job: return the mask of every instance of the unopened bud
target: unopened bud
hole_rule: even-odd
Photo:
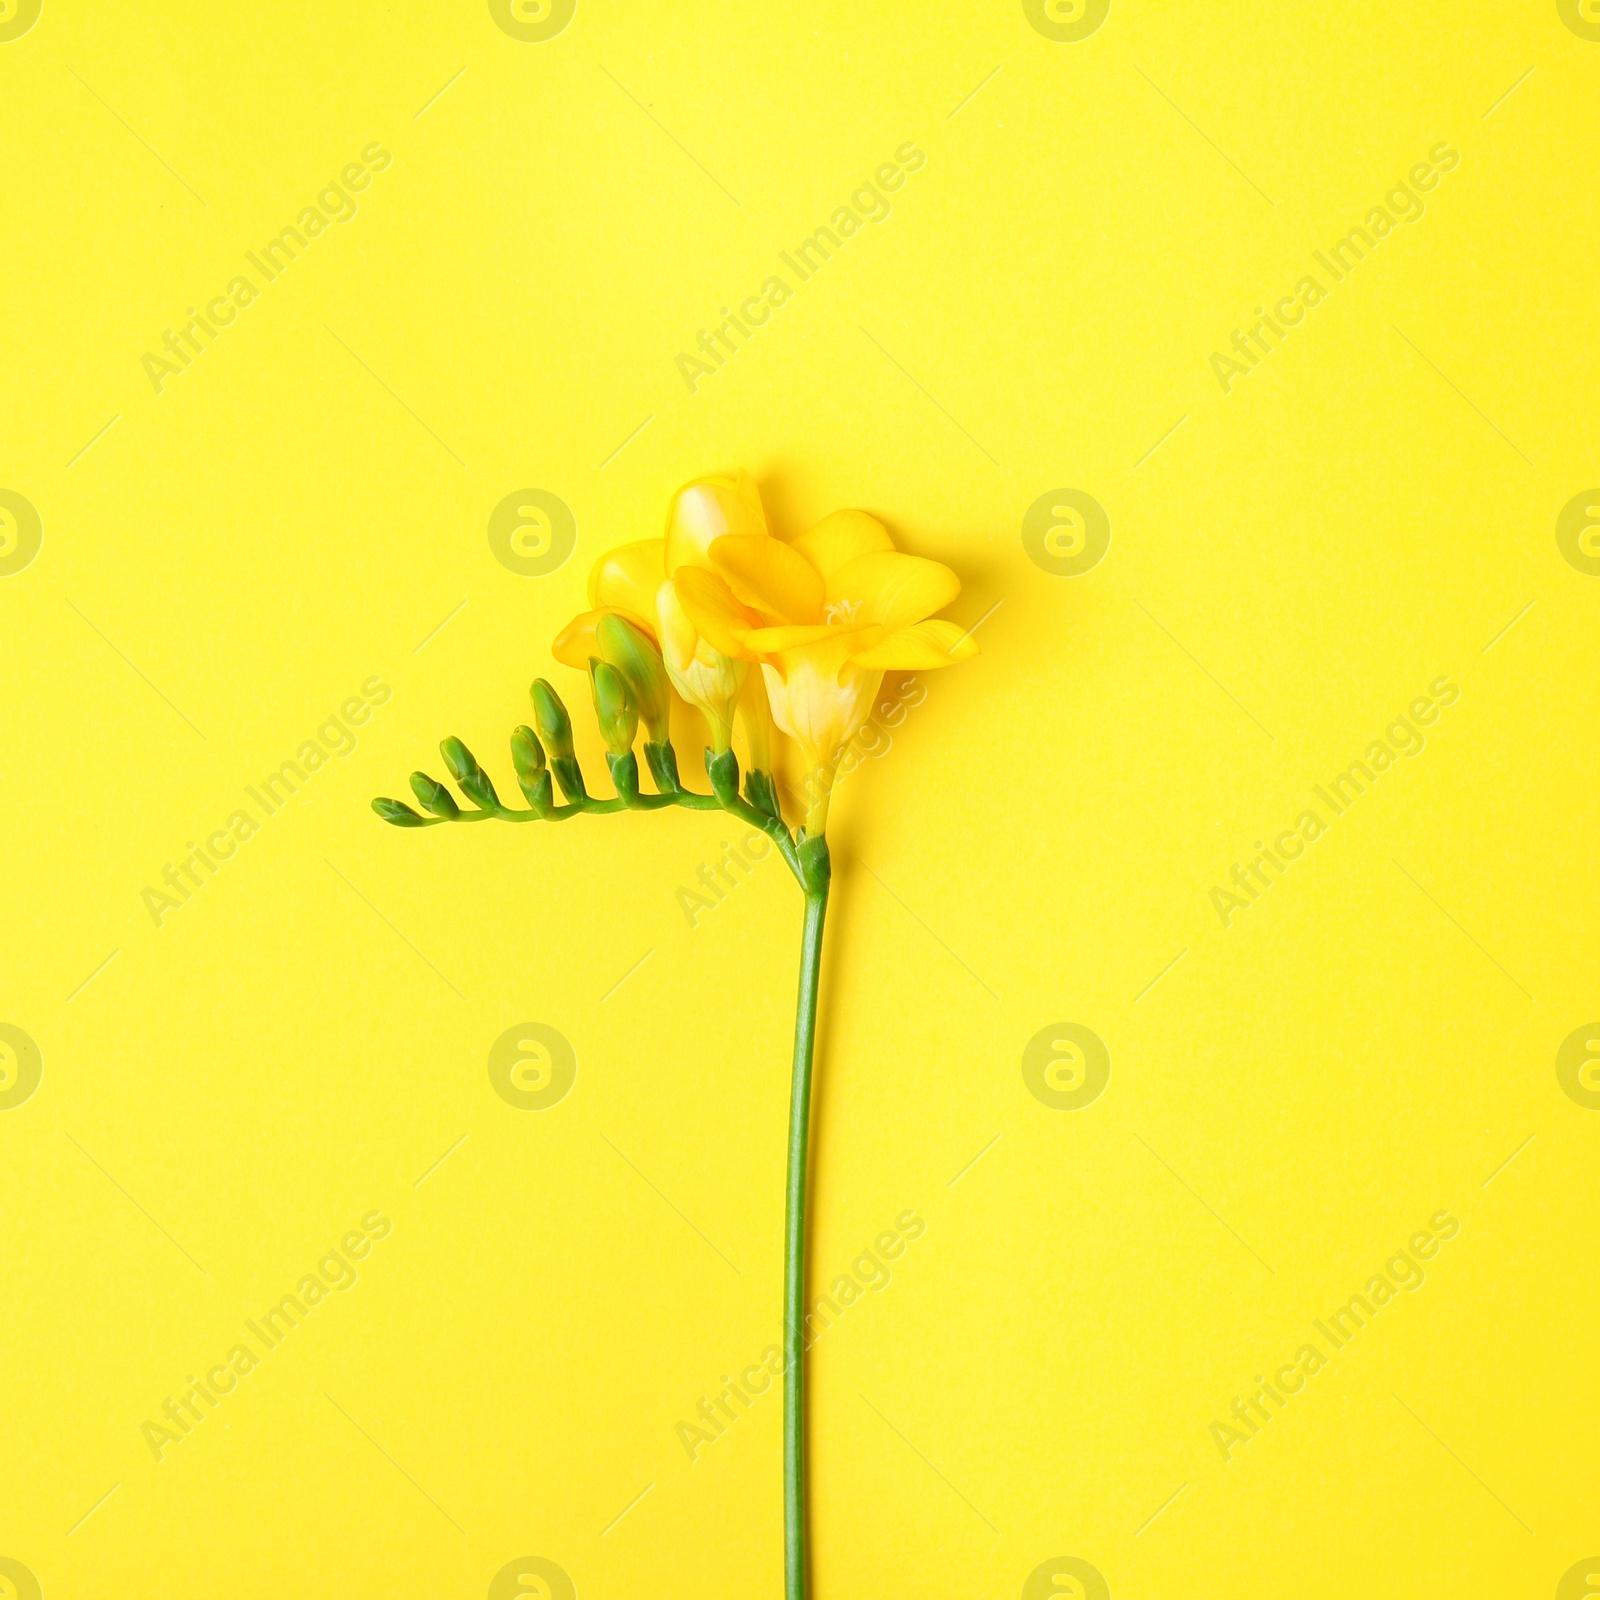
[[[574,755],[571,722],[566,708],[555,690],[544,678],[535,681],[530,690],[538,735],[549,755],[554,758],[570,758]]]
[[[446,788],[424,772],[418,771],[411,774],[410,783],[414,794],[425,810],[436,816],[453,820],[459,816],[461,810],[454,798]]]
[[[475,758],[462,741],[452,736],[441,741],[440,748],[441,754],[451,775],[459,782],[480,770]]]
[[[525,726],[519,726],[512,735],[511,748],[519,785],[530,806],[541,814],[550,807],[552,793],[551,776],[546,764],[544,751],[533,731]]]
[[[610,752],[615,755],[625,755],[630,751],[637,733],[638,709],[626,680],[616,668],[596,657],[589,660],[591,690],[595,713],[601,734]]]
[[[465,794],[482,809],[492,811],[500,808],[500,803],[491,781],[471,753],[459,739],[451,737],[440,742],[441,753],[451,773]]]
[[[511,750],[515,769],[519,778],[535,782],[546,766],[545,751],[532,729],[522,725],[515,730],[511,739]]]
[[[622,675],[646,728],[646,742],[660,743],[667,739],[670,710],[670,685],[661,654],[649,637],[625,618],[613,611],[601,616],[596,633],[601,658]]]
[[[379,817],[395,826],[404,827],[418,827],[427,825],[425,820],[410,807],[395,799],[379,796],[372,801],[372,808]]]

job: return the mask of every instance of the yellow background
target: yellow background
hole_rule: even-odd
[[[1597,579],[1561,557],[1556,516],[1599,480],[1594,135],[1600,52],[1554,4],[1192,8],[1123,0],[1081,41],[1049,39],[1020,6],[600,5],[543,42],[514,39],[482,4],[87,7],[49,0],[32,28],[0,44],[2,487],[38,508],[43,548],[1,582],[2,1021],[38,1042],[43,1083],[0,1119],[0,1550],[52,1595],[479,1596],[520,1557],[556,1562],[582,1597],[777,1595],[781,1579],[777,1393],[690,1461],[675,1426],[775,1339],[798,892],[772,859],[691,928],[676,895],[738,830],[694,813],[399,833],[367,809],[458,733],[513,794],[505,743],[536,673],[585,693],[546,653],[600,550],[657,532],[670,490],[695,473],[749,467],[781,532],[855,505],[960,572],[982,657],[940,676],[839,793],[815,1154],[814,1273],[822,1289],[908,1207],[927,1228],[813,1354],[816,1595],[996,1598],[1079,1593],[1059,1557],[1090,1564],[1115,1596],[1548,1595],[1600,1546],[1595,1349],[1600,1116],[1560,1090],[1555,1052],[1596,1017]],[[1209,1429],[1441,1207],[1462,1223],[1426,1275],[1228,1461]],[[1443,674],[1461,694],[1406,759],[1225,931],[1209,894]],[[359,1272],[158,1463],[140,1430],[372,1209],[394,1222]],[[1425,205],[1227,394],[1207,363],[1441,140],[1461,155]],[[140,361],[375,140],[394,156],[358,204],[158,395]],[[909,140],[927,163],[742,352],[690,393],[674,361]],[[157,929],[140,898],[374,675],[394,691],[338,758]],[[548,1110],[514,1109],[489,1084],[489,1046],[527,1021],[572,1041],[576,1087]],[[1079,577],[1042,571],[1019,536],[1030,504],[1070,487],[1107,509],[1110,552]],[[572,508],[578,545],[553,574],[519,576],[489,549],[490,511],[531,486]],[[1067,1021],[1107,1042],[1110,1086],[1079,1111],[1047,1107],[1023,1083],[1027,1041]]]

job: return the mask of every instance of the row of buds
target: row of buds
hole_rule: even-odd
[[[409,783],[421,811],[387,796],[373,801],[374,812],[395,826],[414,827],[493,818],[511,821],[557,820],[586,811],[649,810],[669,805],[733,811],[768,831],[783,847],[792,844],[783,824],[773,774],[755,769],[746,774],[741,797],[739,764],[731,749],[705,752],[713,794],[699,794],[684,787],[669,732],[671,684],[655,642],[626,618],[610,612],[599,619],[594,636],[598,653],[588,658],[588,680],[593,707],[616,797],[609,800],[591,796],[575,752],[571,717],[558,692],[546,679],[535,680],[530,692],[535,727],[519,726],[509,740],[513,766],[528,810],[506,807],[473,752],[458,737],[445,738],[439,745],[446,769],[473,809],[464,809],[446,785],[424,771],[413,772]],[[641,793],[635,745],[643,724],[645,757],[657,792]]]

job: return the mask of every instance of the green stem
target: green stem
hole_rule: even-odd
[[[806,1275],[806,1199],[812,1075],[824,925],[830,882],[830,867],[826,841],[806,839],[800,847],[806,894],[793,1063],[786,1207],[784,1328],[784,1484],[786,1600],[808,1600],[805,1437],[804,1330]]]

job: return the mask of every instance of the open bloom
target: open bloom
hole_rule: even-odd
[[[977,648],[957,624],[931,616],[957,596],[960,580],[941,563],[897,552],[884,525],[862,511],[837,511],[790,543],[772,536],[752,477],[743,473],[694,479],[673,495],[664,538],[624,545],[599,558],[590,575],[590,610],[571,621],[552,646],[557,660],[582,669],[595,656],[627,671],[605,616],[618,614],[657,643],[673,687],[708,717],[716,755],[726,750],[736,709],[744,719],[753,769],[768,771],[770,719],[799,743],[808,768],[808,833],[822,832],[838,753],[866,721],[886,670],[930,670],[970,658]]]
[[[839,751],[866,721],[886,670],[930,670],[975,656],[977,647],[957,624],[931,617],[955,598],[961,585],[953,571],[937,562],[897,552],[883,524],[862,511],[839,511],[788,544],[773,537],[764,528],[719,533],[704,542],[705,560],[678,572],[677,599],[702,639],[726,656],[760,663],[775,722],[801,746],[809,772],[808,832],[817,833],[825,822],[827,797]]]
[[[751,662],[743,652],[724,652],[703,634],[682,603],[679,578],[686,570],[711,568],[707,550],[712,542],[726,536],[767,537],[765,515],[753,480],[745,472],[736,477],[703,478],[685,486],[672,498],[665,537],[621,546],[599,558],[588,579],[591,610],[576,617],[555,640],[552,653],[565,664],[583,669],[592,655],[609,660],[601,621],[608,612],[619,614],[649,635],[660,651],[670,680],[683,699],[707,715],[715,754],[728,749],[735,710],[743,712],[754,768],[769,769],[769,716],[764,697],[747,690]],[[742,620],[754,627],[761,619],[752,612]]]

